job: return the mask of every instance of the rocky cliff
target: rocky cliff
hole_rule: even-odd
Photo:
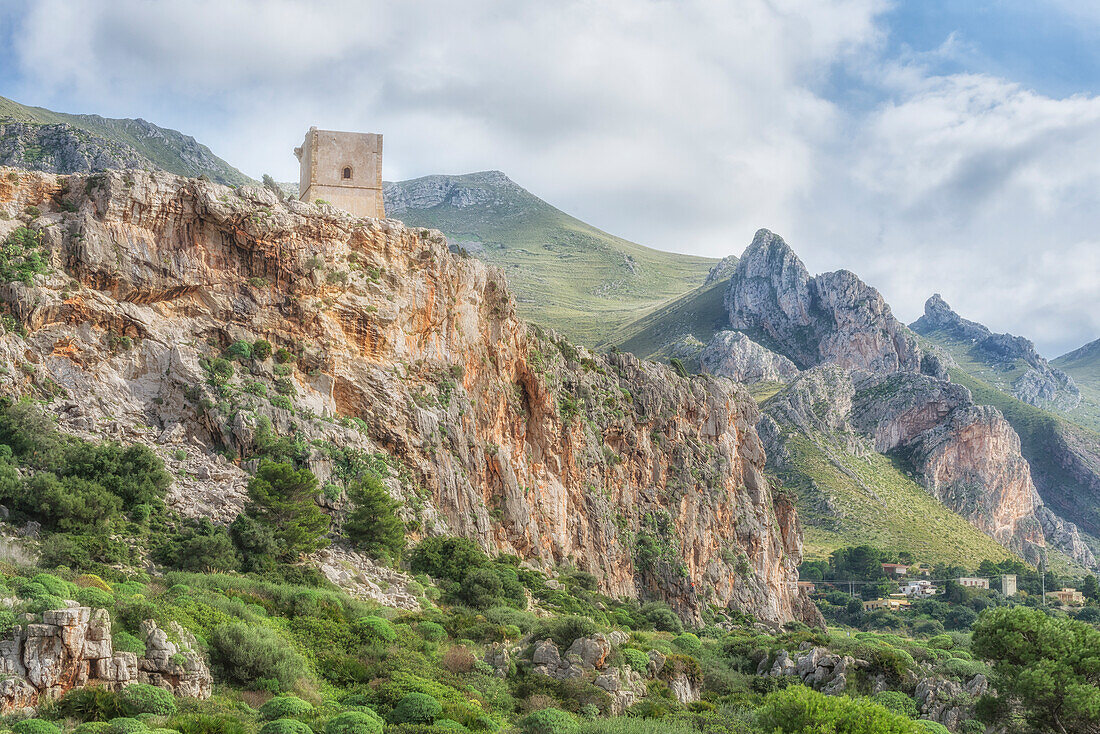
[[[111,169],[153,169],[155,164],[128,146],[109,141],[64,123],[46,125],[0,120],[0,165],[18,167],[57,173],[72,173]]]
[[[788,357],[801,369],[828,362],[847,368],[882,373],[901,371],[920,372],[921,353],[912,334],[896,320],[879,292],[848,271],[838,271],[811,277],[803,264],[783,239],[767,230],[758,231],[739,261],[731,279],[725,300],[732,328],[745,332],[756,341]]]
[[[229,519],[239,506],[245,474],[238,466],[210,456],[216,446],[250,457],[260,436],[274,434],[298,440],[321,481],[338,481],[347,462],[373,456],[416,532],[459,534],[544,567],[565,563],[596,574],[604,592],[668,600],[683,616],[696,619],[703,604],[731,605],[771,622],[818,618],[794,588],[802,538],[795,510],[765,479],[755,404],[741,387],[712,377],[680,378],[671,369],[622,354],[599,356],[520,323],[501,272],[450,252],[441,234],[388,220],[355,219],[329,206],[279,201],[266,189],[225,187],[163,174],[125,173],[67,177],[4,172],[0,180],[0,206],[15,217],[31,209],[51,273],[0,286],[0,294],[25,336],[10,332],[0,339],[0,392],[52,396],[63,429],[150,443],[182,474],[194,474],[190,490],[172,489],[169,500],[183,512]],[[214,363],[230,343],[263,338],[273,345],[281,363],[266,359],[247,375]],[[19,222],[0,222],[0,237]]]
[[[1073,379],[1062,370],[1052,366],[1039,354],[1030,340],[1020,336],[993,333],[984,325],[962,318],[937,293],[926,301],[924,315],[912,324],[913,330],[922,335],[938,335],[970,345],[970,353],[974,358],[999,370],[1008,371],[1018,362],[1022,362],[1026,369],[1011,383],[1011,392],[1019,399],[1032,405],[1070,411],[1080,403],[1081,393]]]

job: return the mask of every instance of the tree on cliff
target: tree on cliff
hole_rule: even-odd
[[[983,697],[980,708],[986,718],[1000,718],[1017,711],[1034,732],[1100,732],[1100,631],[1088,624],[1066,618],[1050,617],[1044,611],[1022,607],[987,609],[973,626],[973,653],[990,661],[993,669],[992,684],[998,695]]]
[[[295,470],[291,465],[265,461],[248,484],[249,502],[244,511],[244,516],[260,525],[271,529],[275,544],[275,553],[279,561],[290,562],[329,544],[323,536],[329,526],[330,518],[320,511],[314,499],[318,491],[317,479],[308,469]]]
[[[404,547],[404,524],[396,513],[401,504],[392,498],[381,479],[373,473],[369,473],[360,480],[348,487],[348,495],[354,507],[343,528],[343,534],[356,546],[372,557],[390,559],[396,558]]]

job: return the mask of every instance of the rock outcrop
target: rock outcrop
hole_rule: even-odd
[[[1011,389],[1013,394],[1022,401],[1040,407],[1049,407],[1058,410],[1071,410],[1079,404],[1081,399],[1080,390],[1072,378],[1061,370],[1050,365],[1036,350],[1033,342],[1023,337],[992,332],[982,324],[962,318],[936,293],[925,302],[925,314],[912,324],[913,330],[922,335],[938,335],[952,340],[971,344],[970,353],[977,359],[997,369],[1010,368],[1020,360],[1027,365],[1026,371],[1012,382]]]
[[[114,169],[139,169],[152,170],[157,167],[131,147],[96,136],[64,123],[44,125],[24,122],[0,121],[0,166],[14,166],[62,174]]]
[[[566,560],[596,575],[605,593],[667,600],[686,619],[698,619],[703,604],[729,605],[776,624],[800,615],[812,625],[821,621],[788,582],[796,579],[802,544],[796,512],[785,498],[773,494],[763,474],[765,458],[755,427],[758,408],[742,387],[707,376],[681,379],[668,367],[640,361],[628,354],[596,355],[521,324],[501,272],[450,252],[441,234],[384,220],[356,219],[328,206],[280,200],[267,189],[225,187],[163,174],[115,173],[64,178],[24,173],[0,177],[0,208],[15,217],[33,204],[42,212],[30,225],[41,233],[53,272],[32,284],[0,284],[0,296],[28,334],[0,336],[0,394],[61,392],[80,409],[61,413],[61,428],[146,442],[164,456],[198,453],[223,445],[247,458],[264,430],[299,439],[310,453],[308,463],[323,483],[335,477],[335,457],[380,456],[397,468],[385,479],[410,524],[423,533],[453,533],[474,539],[489,551],[511,553],[545,568]],[[277,374],[270,357],[214,376],[211,362],[232,342],[263,339],[295,358]],[[630,538],[647,533],[660,553],[640,558]],[[231,488],[218,517],[233,517],[242,496]],[[239,478],[218,487],[243,487],[244,472],[232,463],[218,469]],[[185,514],[210,514],[190,506],[188,495],[168,498]]]
[[[921,354],[914,336],[895,318],[879,292],[848,271],[839,271],[811,277],[803,264],[783,239],[763,228],[757,233],[737,264],[725,300],[731,326],[746,333],[761,344],[788,357],[802,370],[828,361],[846,368],[879,373],[902,371],[920,372]]]
[[[628,666],[611,667],[608,662],[614,642],[607,636],[598,634],[590,638],[579,638],[573,641],[563,655],[553,641],[548,639],[537,642],[534,646],[531,659],[533,672],[560,680],[586,679],[607,693],[610,699],[610,713],[617,716],[646,695],[646,687],[642,676]],[[487,662],[498,670],[507,669],[508,662],[506,657],[502,658],[499,647],[487,652]]]
[[[870,450],[901,456],[928,492],[997,542],[1036,562],[1048,542],[1082,563],[1090,565],[1096,562],[1072,524],[1058,521],[1045,509],[1032,481],[1029,466],[1020,453],[1020,438],[995,408],[974,405],[967,388],[914,372],[879,375],[845,370],[830,364],[807,370],[769,402],[758,427],[772,465],[781,470],[787,455],[784,437],[792,432],[811,438],[828,436],[827,452],[841,451],[856,457]]]
[[[131,652],[118,652],[113,649],[110,615],[106,610],[72,606],[43,612],[41,623],[16,624],[11,639],[0,641],[0,673],[5,677],[0,683],[0,714],[23,712],[37,707],[41,702],[58,698],[70,689],[90,684],[101,685],[116,690],[136,682],[147,683],[168,689],[178,696],[209,698],[212,688],[212,677],[202,657],[193,648],[194,638],[177,626],[176,633],[181,645],[172,644],[151,619],[142,624],[146,639],[146,653],[141,658]]]
[[[769,350],[754,342],[741,332],[724,331],[716,334],[703,350],[700,356],[700,361],[703,371],[716,376],[727,377],[736,381],[749,384],[760,382],[787,382],[797,376],[798,368],[787,358]]]

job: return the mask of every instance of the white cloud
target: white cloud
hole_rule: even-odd
[[[717,256],[740,251],[760,225],[785,234],[813,270],[846,267],[881,288],[902,318],[915,318],[926,295],[938,290],[966,316],[1031,337],[1052,353],[1100,335],[1095,238],[1100,171],[1100,101],[1086,96],[1054,100],[1001,79],[972,75],[933,77],[923,62],[969,54],[965,41],[952,36],[931,53],[884,60],[883,0],[647,0],[405,2],[202,0],[186,3],[38,1],[29,5],[16,38],[24,101],[74,111],[142,117],[187,131],[253,176],[267,171],[286,181],[297,178],[292,149],[310,125],[384,132],[387,178],[498,168],[549,201],[609,231],[655,246]],[[839,67],[864,83],[860,106],[847,107],[829,97]]]

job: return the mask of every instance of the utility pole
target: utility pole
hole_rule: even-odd
[[[1041,554],[1040,575],[1041,573],[1042,602],[1044,607],[1046,606],[1045,583],[1045,553]]]

